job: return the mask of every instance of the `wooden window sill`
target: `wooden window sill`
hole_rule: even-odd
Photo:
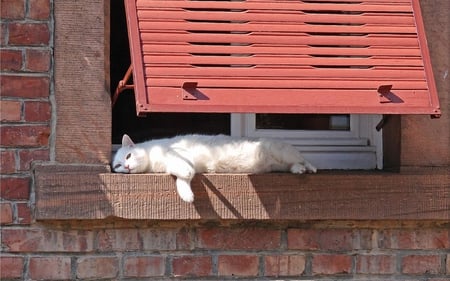
[[[128,219],[177,220],[219,219],[284,220],[316,220],[331,219],[354,220],[404,219],[427,220],[450,220],[450,180],[448,167],[398,173],[350,171],[331,171],[308,175],[297,175],[276,173],[259,175],[237,174],[202,174],[195,177],[192,184],[195,197],[194,203],[190,204],[182,201],[176,193],[174,177],[163,174],[150,174],[128,175],[110,173],[109,166],[43,164],[35,164],[34,171],[36,187],[36,220],[100,219],[115,217]]]

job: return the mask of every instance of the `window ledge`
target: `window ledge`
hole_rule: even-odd
[[[36,220],[100,219],[114,217],[130,219],[177,220],[184,219],[255,219],[316,220],[320,219],[375,220],[381,219],[450,220],[450,187],[449,167],[425,169],[399,173],[350,171],[319,172],[318,174],[298,175],[276,173],[259,175],[239,174],[202,174],[195,177],[192,184],[195,197],[194,203],[190,204],[182,201],[176,193],[174,177],[164,174],[150,174],[128,175],[110,173],[109,166],[47,164],[41,163],[35,165],[34,172],[36,187]]]

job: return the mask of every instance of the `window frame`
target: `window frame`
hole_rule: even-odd
[[[256,121],[255,114],[239,114],[235,113],[231,115],[231,135],[239,137],[272,138],[279,138],[297,147],[307,159],[320,169],[383,169],[383,160],[382,131],[376,131],[376,125],[381,121],[382,115],[350,115],[350,130],[346,131],[335,131],[291,130],[263,129],[256,129]]]

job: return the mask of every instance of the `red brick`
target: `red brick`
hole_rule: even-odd
[[[218,272],[219,276],[257,276],[258,272],[258,257],[250,255],[223,255],[218,257]]]
[[[5,177],[0,179],[0,197],[7,200],[28,200],[30,192],[30,178],[9,177]]]
[[[178,229],[109,229],[98,233],[97,237],[98,243],[98,247],[100,251],[121,251],[128,250],[126,251],[135,250],[176,250],[177,234]]]
[[[0,223],[1,225],[10,224],[13,222],[13,212],[11,203],[3,202],[5,203],[0,203]]]
[[[30,224],[32,220],[32,216],[30,207],[28,203],[18,203],[16,204],[17,210],[17,221],[18,223],[23,225],[26,224]]]
[[[305,268],[306,264],[306,260],[305,256],[301,255],[276,255],[274,256],[266,256],[264,259],[265,276],[298,276],[304,273]]]
[[[47,161],[49,160],[49,150],[45,149],[36,149],[34,150],[20,150],[19,152],[20,166],[19,168],[21,171],[25,170],[29,170],[31,167],[31,163],[36,160]]]
[[[22,110],[22,105],[20,101],[12,101],[2,100],[0,101],[1,115],[1,121],[19,121],[21,120]]]
[[[175,277],[194,276],[196,277],[209,276],[212,274],[212,260],[210,256],[181,256],[179,257],[174,257],[172,262],[173,274]]]
[[[210,229],[200,229],[198,232],[198,248],[213,249],[254,249],[263,250],[276,249],[280,247],[281,239],[281,232],[278,230],[247,228],[238,229],[220,228],[212,228]]]
[[[2,230],[2,245],[10,252],[87,252],[93,250],[93,236],[92,232],[80,231],[70,231],[28,228],[6,228]]]
[[[379,248],[396,249],[445,249],[450,248],[450,242],[449,231],[445,229],[417,229],[397,230],[386,230],[381,232],[379,236]]]
[[[48,0],[29,0],[29,5],[30,5],[28,17],[32,19],[39,20],[45,20],[49,18],[50,14],[50,1]]]
[[[22,274],[24,270],[24,259],[21,257],[16,257],[0,256],[0,279],[17,278],[22,278]]]
[[[385,255],[358,255],[356,263],[356,272],[366,274],[391,274],[395,273],[396,269],[396,260],[395,256]]]
[[[5,146],[14,147],[37,147],[48,146],[48,141],[50,133],[50,128],[47,126],[35,125],[37,126],[5,126],[0,128],[1,145]]]
[[[337,251],[350,250],[358,247],[358,245],[354,245],[353,241],[356,234],[353,230],[327,229],[288,229],[288,248],[291,249],[314,250],[328,250]]]
[[[34,98],[44,98],[49,96],[50,87],[49,78],[45,77],[14,76],[4,75],[2,77],[2,83],[0,83],[0,90],[1,96],[6,97],[11,97]]]
[[[51,107],[49,102],[45,101],[28,101],[24,103],[24,117],[25,121],[30,122],[42,122],[49,121],[51,118]]]
[[[312,272],[314,275],[327,274],[325,275],[336,274],[345,274],[351,272],[352,262],[352,257],[345,255],[332,255],[318,254],[313,256],[312,265]]]
[[[0,173],[5,174],[11,174],[15,172],[16,170],[16,162],[15,158],[14,153],[13,151],[0,151]],[[3,137],[1,136],[0,136],[1,139]],[[2,189],[3,191],[3,186]]]
[[[50,38],[50,32],[47,23],[9,23],[9,44],[12,45],[28,46],[32,45],[37,46],[48,45]]]
[[[410,255],[402,258],[402,273],[409,274],[439,274],[441,267],[441,259],[439,255]]]
[[[19,50],[0,50],[0,70],[5,71],[18,71],[22,69],[22,52]]]
[[[124,264],[124,273],[125,277],[140,278],[150,277],[155,276],[163,276],[165,272],[165,262],[164,257],[160,256],[133,256],[125,258]]]
[[[0,4],[1,16],[2,19],[23,19],[25,15],[25,1],[23,0],[1,0]]]
[[[109,278],[113,278],[117,277],[119,270],[119,260],[115,257],[83,257],[78,259],[77,263],[76,274],[77,278],[84,279],[89,279],[100,278],[104,279]]]
[[[26,52],[26,67],[25,65],[26,70],[30,71],[39,72],[47,72],[50,68],[50,52],[47,50],[43,50],[27,49]]]
[[[71,278],[71,257],[31,257],[29,265],[29,274],[32,280],[43,280],[41,279],[50,280],[67,280]]]

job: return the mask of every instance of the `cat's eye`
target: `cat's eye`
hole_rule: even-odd
[[[120,168],[121,166],[121,164],[116,164],[114,167],[114,169]]]
[[[127,160],[131,157],[131,153],[128,153],[126,157],[126,161]]]

